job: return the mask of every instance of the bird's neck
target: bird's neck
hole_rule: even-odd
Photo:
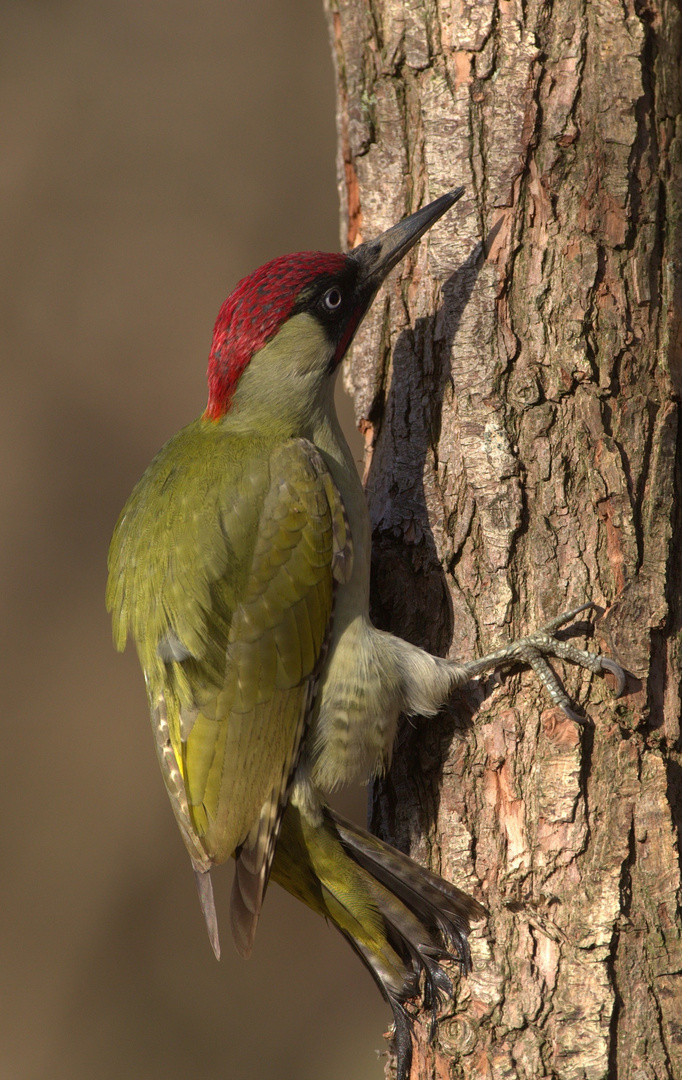
[[[307,436],[315,444],[322,454],[342,497],[353,541],[353,574],[349,584],[366,613],[369,601],[370,548],[371,542],[369,518],[365,496],[354,459],[338,420],[334,400],[334,379],[329,379],[325,395],[320,403],[321,407],[312,418],[311,430]]]

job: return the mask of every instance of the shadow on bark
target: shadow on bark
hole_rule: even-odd
[[[372,542],[371,613],[373,623],[439,656],[446,656],[453,637],[453,611],[447,577],[439,559],[431,527],[424,478],[427,468],[435,469],[434,447],[438,445],[446,386],[452,381],[450,355],[461,320],[499,225],[494,227],[443,285],[443,305],[431,316],[417,320],[414,327],[399,334],[393,353],[393,370],[402,373],[391,381],[384,414],[393,418],[392,429],[396,431],[398,416],[409,446],[411,483],[408,498],[404,489],[399,492],[400,505],[408,509],[400,528],[374,527]],[[433,721],[401,717],[395,744],[400,750],[392,770],[374,781],[370,801],[370,824],[404,848],[405,829],[394,828],[399,795],[407,780],[420,791],[421,820],[412,826],[416,835],[428,835],[437,817],[442,766],[453,738],[469,726],[476,706],[467,690],[457,692]],[[448,328],[440,340],[433,340],[437,324]],[[372,487],[375,454],[367,479],[368,490]],[[382,437],[381,417],[378,424],[377,441]]]

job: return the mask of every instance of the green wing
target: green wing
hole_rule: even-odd
[[[111,544],[108,605],[113,612],[115,640],[122,648],[128,628],[135,639],[147,682],[158,755],[176,817],[196,869],[201,872],[235,854],[238,860],[232,906],[233,934],[242,953],[250,950],[274,851],[280,820],[310,710],[332,613],[335,580],[347,581],[353,559],[341,498],[318,451],[302,438],[281,444],[262,459],[245,458],[235,443],[226,462],[224,451],[202,442],[204,429],[190,428],[189,444],[176,437],[153,462],[124,511]]]

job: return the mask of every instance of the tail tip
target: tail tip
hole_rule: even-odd
[[[212,883],[210,875],[210,869],[203,869],[193,864],[195,879],[201,907],[211,945],[216,959],[220,960],[221,953],[218,927]]]

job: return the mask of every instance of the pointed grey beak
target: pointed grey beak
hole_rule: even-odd
[[[390,271],[418,241],[423,235],[464,193],[464,187],[459,187],[440,197],[390,228],[374,240],[365,243],[349,252],[349,257],[358,262],[362,269],[362,286],[370,286],[375,292]]]

